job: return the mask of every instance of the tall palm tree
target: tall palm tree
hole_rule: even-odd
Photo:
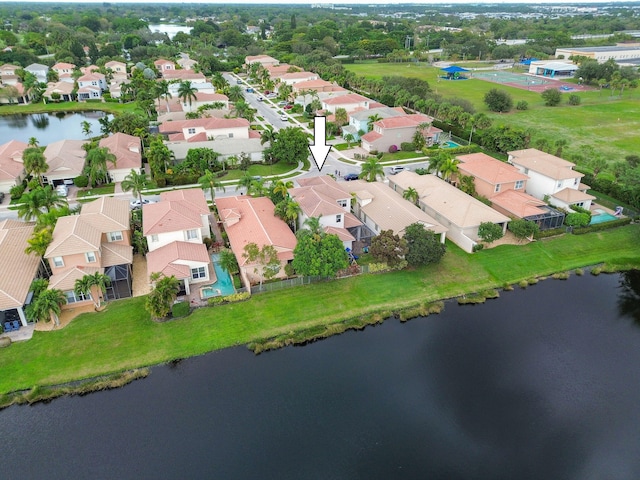
[[[371,115],[368,117],[367,128],[368,126],[368,131],[371,131],[373,128],[373,124],[378,121],[383,119],[382,118],[378,113]]]
[[[227,96],[230,101],[232,102],[236,102],[243,99],[244,98],[243,94],[242,89],[240,86],[236,85],[229,87]]]
[[[111,283],[111,278],[105,274],[100,272],[96,272],[93,274],[86,274],[81,278],[76,280],[74,287],[74,291],[79,294],[90,294],[96,308],[100,308],[101,304],[101,299],[106,293],[106,289]]]
[[[68,204],[65,198],[60,196],[57,192],[51,185],[47,185],[43,188],[39,188],[33,191],[39,198],[40,203],[47,213],[51,213],[52,209],[63,208],[67,207],[68,209]]]
[[[294,234],[297,230],[298,218],[301,211],[302,211],[300,205],[296,202],[288,198],[286,205],[285,213],[284,211],[285,220],[293,226]]]
[[[36,145],[25,149],[22,156],[24,168],[26,173],[38,177],[41,186],[43,185],[42,174],[46,173],[49,168],[47,164],[46,159],[42,151]],[[31,138],[37,142],[34,137]]]
[[[448,158],[440,165],[440,170],[442,177],[445,181],[450,182],[451,177],[458,172],[458,168],[459,160],[452,158]]]
[[[59,196],[55,190],[49,185],[43,187],[39,187],[27,193],[23,194],[19,201],[18,210],[18,217],[26,221],[30,221],[39,218],[43,211],[50,212],[52,208],[65,206],[67,203],[65,199]]]
[[[416,189],[412,187],[408,187],[403,193],[403,198],[410,201],[416,205],[417,205],[419,199],[419,195]]]
[[[232,250],[226,248],[219,251],[219,263],[222,268],[231,274],[238,272],[238,265],[236,257]]]
[[[239,179],[238,183],[238,187],[241,188],[245,188],[248,195],[252,182],[254,181],[253,175],[252,177],[248,172],[245,172],[243,176]]]
[[[142,191],[146,189],[150,185],[150,181],[148,175],[144,172],[139,172],[133,169],[125,176],[121,184],[123,191],[132,191],[133,196],[137,196],[140,202],[140,205],[142,205]]]
[[[272,191],[276,194],[280,194],[284,198],[288,198],[288,189],[293,188],[294,185],[292,181],[284,181],[280,179],[273,185]]]
[[[178,98],[184,103],[188,103],[190,107],[195,99],[196,100],[197,89],[193,87],[192,83],[189,81],[183,81],[179,83],[178,92]]]
[[[304,225],[316,238],[320,236],[325,232],[320,222],[320,216],[315,217],[310,217],[305,220]]]
[[[94,186],[94,182],[101,183],[107,179],[108,171],[107,162],[111,163],[114,167],[117,163],[117,157],[106,147],[97,147],[89,150],[87,154],[85,167],[89,181],[88,184],[90,187]]]
[[[35,137],[30,137],[28,141],[28,146],[31,147],[37,147],[39,146],[39,142],[37,138]]]
[[[216,178],[218,178],[214,173],[209,170],[207,170],[204,175],[198,178],[198,182],[203,190],[209,189],[212,204],[215,198],[215,189],[220,188],[224,193],[225,189],[223,184]]]
[[[169,87],[169,83],[165,80],[159,80],[155,85],[154,90],[155,88],[155,96],[159,101],[164,99],[166,104],[166,111],[169,112],[170,110],[169,102],[169,98],[172,98],[172,94],[170,92]]]
[[[33,312],[37,320],[44,321],[52,319],[56,326],[60,325],[59,317],[62,305],[66,304],[67,300],[65,294],[61,290],[55,289],[47,289],[39,294],[34,303]]]
[[[218,92],[220,92],[224,90],[228,85],[227,81],[220,72],[215,72],[212,77],[211,80],[212,85],[215,87]]]
[[[53,238],[51,228],[44,228],[40,229],[35,229],[31,236],[27,241],[28,245],[25,249],[25,253],[30,254],[34,254],[40,257],[43,266],[46,272],[49,272],[48,264],[44,259],[44,255]]]
[[[271,146],[277,137],[277,133],[273,128],[271,125],[267,125],[267,126],[263,131],[262,129],[260,140],[261,146],[268,142]]]
[[[73,213],[67,202],[66,204],[56,207],[51,207],[48,212],[43,213],[38,216],[35,227],[35,230],[40,230],[46,228],[53,230],[59,217],[66,216],[73,214]]]
[[[360,178],[364,178],[369,182],[375,182],[378,177],[384,177],[384,170],[382,165],[379,160],[375,157],[370,157],[362,164]]]
[[[91,124],[87,121],[85,120],[81,122],[82,130],[83,133],[87,138],[91,136],[92,132]]]

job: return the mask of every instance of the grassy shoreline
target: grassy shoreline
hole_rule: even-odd
[[[204,354],[215,350],[262,341],[297,332],[344,323],[351,319],[384,314],[394,315],[443,300],[504,287],[535,278],[595,265],[605,265],[604,272],[640,268],[640,225],[634,224],[607,231],[557,237],[520,246],[506,245],[468,255],[452,244],[448,244],[448,251],[440,264],[419,269],[360,276],[255,295],[249,301],[200,309],[183,319],[162,323],[152,322],[144,308],[145,297],[110,302],[105,312],[80,315],[64,329],[51,332],[36,332],[30,341],[17,343],[0,350],[0,370],[9,374],[0,376],[0,395],[41,386],[62,385],[75,381],[123,372]]]
[[[62,112],[102,111],[111,114],[120,114],[126,112],[133,112],[137,111],[137,106],[133,103],[121,104],[123,103],[107,102],[94,103],[92,102],[60,102],[56,103],[19,104],[3,105],[0,106],[0,115],[9,115],[32,114]]]

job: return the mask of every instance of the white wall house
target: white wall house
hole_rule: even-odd
[[[249,124],[248,120],[241,118],[230,118],[232,119],[210,117],[190,120],[178,121],[171,121],[162,123],[159,128],[160,133],[168,135],[169,141],[202,141],[226,138],[241,139],[249,139]]]

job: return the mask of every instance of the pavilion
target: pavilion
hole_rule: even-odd
[[[470,70],[454,65],[450,65],[452,66],[440,69],[446,73],[446,79],[451,80],[458,80],[468,78],[460,74],[463,72],[467,72]]]

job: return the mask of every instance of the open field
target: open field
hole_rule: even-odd
[[[62,330],[50,332],[35,332],[33,339],[0,350],[0,370],[6,374],[0,376],[0,394],[30,388],[36,385],[53,385],[170,361],[318,325],[326,325],[385,310],[398,312],[402,308],[512,284],[538,276],[567,271],[604,262],[614,268],[640,268],[640,225],[632,225],[603,232],[558,237],[522,246],[502,246],[469,255],[448,242],[448,251],[440,264],[419,269],[372,275],[366,275],[256,295],[248,301],[197,310],[188,317],[163,323],[152,322],[144,308],[145,297],[110,302],[105,312],[83,314]]]
[[[622,97],[611,97],[608,90],[581,92],[567,92],[578,94],[583,102],[578,106],[569,106],[565,104],[555,107],[546,107],[539,93],[491,83],[475,78],[459,81],[438,80],[440,69],[423,64],[416,65],[400,64],[363,63],[344,66],[358,75],[379,79],[385,76],[400,75],[427,80],[434,91],[446,98],[456,97],[466,99],[473,103],[478,112],[485,112],[498,124],[508,124],[530,129],[534,132],[533,140],[543,137],[553,142],[558,139],[566,139],[569,143],[564,152],[578,152],[581,146],[590,146],[604,155],[607,160],[614,161],[622,160],[626,155],[635,154],[640,150],[640,138],[637,134],[640,128],[640,117],[637,113],[640,108],[640,92],[627,90]],[[510,92],[515,104],[522,99],[529,103],[529,109],[525,111],[513,111],[508,114],[496,114],[488,111],[483,101],[484,94],[493,87]]]

